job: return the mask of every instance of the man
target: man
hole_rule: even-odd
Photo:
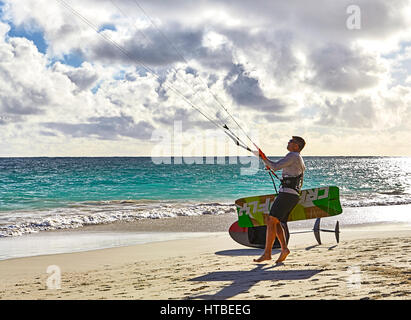
[[[270,211],[269,215],[265,215],[265,222],[267,226],[265,251],[259,259],[254,259],[255,262],[260,262],[266,260],[271,260],[272,247],[277,236],[281,246],[281,253],[276,263],[280,263],[285,260],[290,252],[287,246],[283,229],[281,223],[286,223],[288,219],[289,214],[299,201],[305,167],[304,162],[300,154],[305,145],[304,139],[294,135],[288,143],[287,150],[290,152],[281,160],[274,162],[265,157],[260,151],[252,152],[257,156],[261,157],[266,165],[275,171],[282,169],[282,178],[281,187],[278,195],[275,199]]]

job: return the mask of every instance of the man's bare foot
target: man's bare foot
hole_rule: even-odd
[[[280,263],[284,261],[290,252],[290,250],[288,249],[286,249],[282,251],[277,261],[276,262],[276,263]]]
[[[263,254],[260,258],[256,259],[253,259],[254,262],[261,262],[267,260],[271,260],[271,255],[269,255]]]

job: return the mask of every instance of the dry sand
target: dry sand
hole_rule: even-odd
[[[274,262],[279,250],[273,250],[273,261],[254,263],[253,258],[259,257],[263,250],[243,247],[233,242],[226,232],[211,233],[206,237],[145,244],[84,252],[22,258],[0,261],[0,299],[254,299],[411,299],[411,225],[404,224],[355,227],[342,230],[340,244],[336,244],[333,234],[322,233],[323,244],[318,246],[312,234],[292,235],[289,245],[291,253],[284,264],[276,266]],[[49,265],[57,265],[61,273],[61,289],[52,289],[59,282],[50,282],[54,275],[45,273]]]

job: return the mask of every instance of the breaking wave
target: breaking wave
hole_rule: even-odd
[[[234,204],[212,203],[176,202],[171,201],[167,202],[150,200],[113,200],[109,201],[97,201],[76,203],[64,208],[56,208],[44,210],[31,211],[13,211],[5,212],[0,215],[0,237],[16,236],[43,231],[80,228],[89,225],[107,224],[122,221],[134,221],[142,219],[158,219],[185,216],[236,214]]]

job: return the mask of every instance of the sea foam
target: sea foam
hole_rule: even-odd
[[[227,214],[236,214],[235,208],[234,204],[214,203],[193,203],[149,201],[117,200],[112,201],[106,201],[77,203],[65,208],[57,208],[45,210],[39,210],[21,211],[0,215],[0,237],[16,236],[43,231],[79,228],[85,226],[112,223],[120,221],[134,221],[142,219],[159,219],[183,216],[216,215]]]

